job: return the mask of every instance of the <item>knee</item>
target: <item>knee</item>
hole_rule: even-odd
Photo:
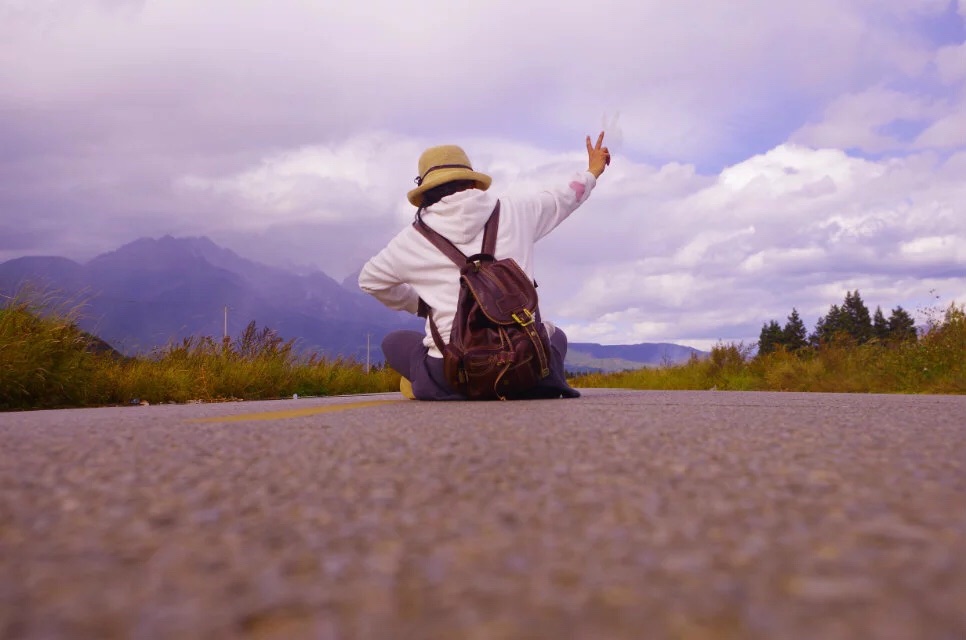
[[[393,334],[398,332],[391,332],[385,336],[381,342],[381,348],[384,354],[385,353],[390,350],[395,341],[393,335]]]
[[[557,325],[550,339],[552,346],[556,348],[564,358],[566,356],[568,345],[568,338],[564,331]]]
[[[389,332],[382,340],[381,345],[383,352],[392,351],[397,346],[413,340],[411,334],[416,332],[401,330]]]
[[[566,334],[559,326],[555,326],[551,339],[554,343],[558,342],[564,345],[568,344],[568,339]]]
[[[386,335],[382,341],[381,345],[382,351],[387,360],[393,361],[394,360],[399,361],[409,358],[416,347],[422,346],[423,334],[415,331],[405,330],[397,330]]]

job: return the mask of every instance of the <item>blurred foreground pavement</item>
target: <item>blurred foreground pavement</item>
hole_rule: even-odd
[[[223,404],[132,407],[0,414],[0,638],[84,638],[448,638],[824,638],[966,638],[966,397],[586,390],[582,399],[517,403],[416,403],[388,395]]]

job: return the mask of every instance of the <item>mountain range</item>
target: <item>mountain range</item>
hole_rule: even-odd
[[[600,372],[610,372],[642,368],[646,366],[658,366],[666,364],[680,364],[686,362],[693,356],[700,358],[705,357],[708,353],[690,347],[671,343],[644,343],[628,345],[602,345],[594,343],[583,343],[573,342],[568,345],[568,352],[566,358],[566,368],[573,373]]]
[[[388,332],[397,329],[422,330],[423,321],[407,313],[391,311],[357,288],[357,273],[339,283],[320,271],[302,275],[248,260],[204,237],[182,238],[141,238],[82,264],[62,257],[23,257],[0,263],[0,292],[11,297],[26,287],[80,304],[78,324],[127,355],[145,353],[191,336],[221,336],[226,328],[229,336],[237,336],[251,321],[274,330],[285,339],[295,338],[298,350],[374,362],[383,361],[379,343]],[[570,371],[611,371],[687,360],[696,349],[670,344],[606,345],[571,343],[566,365]]]

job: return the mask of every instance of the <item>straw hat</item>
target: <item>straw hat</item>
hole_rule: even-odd
[[[430,148],[423,152],[420,157],[418,165],[419,175],[415,180],[417,187],[408,193],[408,199],[414,206],[421,207],[423,200],[423,194],[430,189],[446,183],[458,180],[468,180],[475,181],[477,188],[484,191],[488,189],[492,180],[490,176],[473,170],[470,162],[463,149],[455,145],[443,145]]]

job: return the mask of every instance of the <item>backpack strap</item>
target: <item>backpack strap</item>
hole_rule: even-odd
[[[414,228],[460,268],[466,264],[467,256],[460,251],[453,243],[427,225],[422,219],[421,215],[422,209],[419,209],[416,214],[416,219],[413,223]]]
[[[500,209],[500,201],[498,200],[494,209],[484,227],[484,235],[482,247],[482,253],[489,256],[495,256],[496,243],[499,225]]]
[[[442,355],[445,353],[445,343],[431,314],[428,316],[432,335],[435,345]]]
[[[422,207],[416,212],[416,219],[413,223],[413,227],[459,267],[461,268],[466,264],[468,257],[464,254],[449,240],[428,226],[421,217]],[[498,200],[494,209],[484,227],[484,235],[482,249],[483,254],[493,256],[494,254],[499,223],[500,202]]]
[[[413,223],[414,228],[460,268],[467,263],[468,257],[459,250],[453,243],[430,227],[422,220],[421,213],[423,209],[419,208],[416,214],[416,219]],[[500,201],[498,200],[493,211],[484,227],[484,235],[482,249],[482,253],[492,256],[495,248],[499,222]],[[436,346],[440,353],[444,352],[445,344],[434,320],[429,305],[420,298],[418,308],[418,316],[428,318],[433,339]]]

